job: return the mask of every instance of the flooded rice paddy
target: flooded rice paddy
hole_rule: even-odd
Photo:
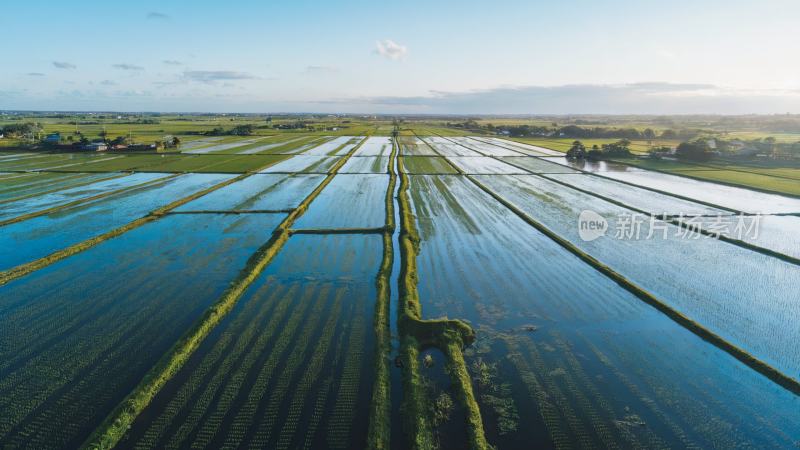
[[[47,256],[59,250],[92,238],[127,224],[175,201],[231,178],[231,175],[188,174],[172,178],[163,183],[121,192],[104,198],[75,205],[37,217],[4,226],[0,238],[0,270],[6,270]]]
[[[206,340],[184,367],[163,389],[122,440],[120,448],[216,448],[245,446],[263,448],[364,448],[373,375],[374,341],[370,332],[375,296],[375,278],[381,258],[381,244],[378,236],[338,235],[317,236],[299,235],[293,237],[278,257],[250,288],[234,309]]]
[[[153,155],[1,153],[0,158],[0,443],[9,448],[73,448],[96,445],[120,448],[409,448],[415,442],[422,448],[793,448],[800,440],[800,305],[800,199],[608,163],[571,163],[552,150],[496,137],[386,136],[323,136],[290,134],[253,137],[203,137],[183,143],[184,155]],[[758,233],[721,241],[710,236],[720,220],[735,219],[739,212],[761,213]],[[578,219],[588,210],[606,228],[587,239]],[[625,221],[638,214],[642,221],[636,237]]]
[[[222,293],[245,265],[249,257],[269,236],[282,217],[278,215],[229,215],[194,217],[187,215],[176,215],[145,225],[6,285],[0,295],[0,322],[3,362],[0,368],[0,410],[4,411],[0,424],[0,440],[12,446],[39,448],[77,447],[135,386],[150,368]]]

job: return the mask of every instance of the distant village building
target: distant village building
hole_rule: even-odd
[[[104,142],[92,142],[88,144],[87,144],[82,147],[83,150],[94,151],[106,151],[108,147],[106,143]]]
[[[759,153],[759,149],[753,146],[745,146],[738,148],[735,152],[736,155],[741,156],[755,156]]]
[[[56,132],[57,133],[52,133],[45,136],[43,140],[44,143],[51,144],[57,144],[60,142],[61,138],[60,133]]]

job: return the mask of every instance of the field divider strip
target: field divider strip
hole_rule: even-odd
[[[468,179],[527,223],[547,236],[597,270],[605,275],[630,292],[666,315],[678,324],[691,331],[703,339],[728,353],[740,361],[796,395],[800,395],[800,381],[784,374],[770,365],[731,343],[692,319],[667,304],[579,248],[527,214],[472,176],[466,175]],[[748,248],[766,254],[775,253],[770,255],[794,264],[798,259],[736,240],[731,239],[726,242]],[[636,209],[596,194],[592,195],[630,209]],[[558,182],[548,177],[531,173],[543,178]],[[671,221],[676,225],[685,226],[679,221]],[[563,183],[558,183],[577,190],[581,190]],[[649,213],[639,210],[645,214]]]
[[[743,184],[709,179],[655,168],[646,168],[618,159],[612,158],[602,161],[608,161],[643,170],[687,178],[694,180],[723,185],[731,187],[747,189],[767,194],[783,196],[791,198],[800,198],[800,195],[776,191]],[[572,168],[583,173],[609,179],[615,181],[686,200],[706,205],[739,213],[744,213],[741,211],[686,197],[665,191],[638,185],[632,183],[603,176],[596,172],[591,172],[576,168]],[[793,181],[800,181],[796,178],[776,176],[755,172],[732,169],[726,169],[716,168],[717,171],[727,170],[748,173]],[[544,158],[541,156],[536,156],[530,155],[531,157]],[[544,147],[555,151],[559,151],[548,147]],[[531,145],[531,144],[520,142],[524,144]],[[559,157],[556,154],[552,157]],[[691,164],[690,162],[683,162]]]
[[[593,172],[574,167],[565,166],[584,174],[598,177],[649,191],[658,193],[691,202],[701,204],[705,206],[711,207],[728,211],[738,214],[748,214],[743,211],[732,208],[722,206],[700,200],[687,197],[681,195],[658,189],[640,185],[627,181],[615,179],[610,177],[604,176],[599,172]],[[528,157],[541,159],[550,162],[544,158],[549,158],[546,156],[539,156],[529,155]],[[769,192],[770,194],[781,195],[775,192]],[[564,153],[564,156],[549,156],[552,157],[566,157]],[[707,182],[716,183],[708,180],[700,180]],[[744,188],[740,185],[735,187]],[[632,167],[636,167],[629,164],[628,165]],[[641,169],[644,170],[651,170],[649,169]],[[608,161],[617,162],[613,160]],[[671,175],[671,173],[666,173]]]
[[[83,198],[41,210],[4,220],[0,222],[0,227],[3,226],[21,222],[27,220],[49,214],[83,204],[108,197],[125,192],[148,187],[165,182],[180,175],[181,174],[175,174],[130,186],[126,186],[113,190],[101,193],[96,195]]]
[[[499,143],[491,141],[487,141],[479,139],[473,136],[470,138],[482,143],[502,148],[513,151],[517,153],[522,157],[541,157],[536,155],[529,155],[525,153],[521,152],[519,148],[514,148],[513,146],[503,145]],[[547,147],[542,147],[555,151],[559,151],[557,150],[551,149]],[[552,156],[558,156],[557,154]],[[531,145],[530,143],[526,145]],[[530,151],[535,151],[534,149]]]
[[[384,234],[386,231],[386,226],[381,227],[369,228],[307,228],[289,229],[288,231],[290,235],[298,234],[313,235],[322,235],[345,234]]]
[[[791,264],[800,265],[800,259],[741,240],[713,233],[702,228],[677,219],[673,215],[655,214],[626,204],[622,202],[606,196],[587,190],[580,188],[542,174],[532,174],[552,182],[608,202],[613,204],[653,218],[662,220],[690,231],[695,231],[705,236],[712,238],[772,257],[780,259]],[[688,216],[686,218],[697,217],[716,217],[718,216]]]
[[[65,190],[86,186],[92,184],[132,175],[129,173],[114,173],[113,175],[103,178],[99,178],[71,185],[61,187],[40,192],[28,194],[8,199],[0,200],[0,204],[4,204],[41,196]],[[92,173],[86,173],[90,175]]]
[[[414,132],[415,136],[423,142],[437,155],[447,162],[447,164],[453,168],[459,175],[467,175],[461,168],[457,166],[449,159],[438,151],[436,148],[421,137],[420,137]],[[438,137],[443,137],[442,135]]]
[[[356,143],[352,143],[353,137],[330,152],[324,155],[327,156],[337,156],[336,154],[345,147],[352,144],[357,145],[361,143],[361,141],[357,141]],[[336,137],[334,137],[331,141],[336,139]],[[355,157],[355,155],[352,156]],[[359,137],[354,137],[357,138]]]
[[[397,227],[394,217],[394,198],[397,180],[397,175],[393,169],[393,163],[397,157],[397,144],[393,139],[393,145],[387,168],[389,179],[385,200],[385,225],[382,231],[383,254],[379,271],[376,280],[376,289],[377,295],[373,323],[373,329],[376,340],[374,365],[375,377],[369,409],[370,417],[367,433],[367,448],[374,450],[389,450],[391,446],[391,385],[390,360],[392,351],[390,314],[391,290],[391,276],[393,272],[394,247],[393,236]]]
[[[281,250],[290,237],[289,231],[292,224],[303,215],[309,206],[335,177],[338,170],[360,146],[360,144],[333,166],[330,173],[274,230],[270,239],[252,255],[240,273],[223,294],[204,314],[159,360],[148,372],[136,387],[106,418],[95,430],[80,448],[87,449],[111,449],[119,442],[135,419],[148,405],[165,384],[179,371],[209,333],[233,308],[247,289],[260,275],[264,269]],[[242,179],[252,174],[248,173],[236,178]]]
[[[713,345],[726,352],[752,369],[760,373],[779,385],[796,395],[800,395],[800,382],[788,376],[713,332],[698,322],[690,318],[674,308],[585,252],[544,225],[531,217],[488,187],[467,174],[467,178],[483,191],[499,202],[528,224],[621,286],[677,323]]]
[[[70,256],[91,248],[98,244],[153,221],[166,214],[171,210],[216,190],[246,178],[249,174],[242,174],[190,195],[155,210],[140,218],[118,228],[57,251],[49,255],[19,266],[0,272],[0,286],[4,285],[13,280],[33,272]]]
[[[498,143],[490,141],[485,141],[474,136],[468,136],[468,138],[482,143],[506,149],[517,153],[519,157],[526,157],[534,155],[529,155],[524,153],[519,150],[521,149],[498,144]],[[513,157],[518,157],[513,155],[509,155]]]
[[[606,161],[610,161],[639,169],[651,171],[701,181],[714,183],[724,185],[731,187],[742,188],[748,189],[768,194],[784,196],[794,198],[800,198],[800,195],[777,191],[744,184],[720,180],[712,180],[681,172],[672,172],[662,169],[646,167],[642,167],[624,160],[616,159],[613,158]],[[700,168],[691,170],[699,171],[703,170],[710,171],[724,171],[745,173],[780,179],[790,181],[795,181],[800,183],[800,179],[796,178],[779,176],[743,170],[718,168],[709,168],[705,169]],[[693,164],[687,161],[679,161],[680,163],[689,164]]]
[[[410,438],[409,447],[413,449],[432,449],[436,447],[433,436],[433,430],[428,417],[429,401],[423,389],[420,374],[419,352],[422,348],[436,347],[446,356],[446,368],[457,399],[464,408],[469,449],[482,450],[491,448],[485,437],[480,410],[472,389],[472,384],[461,349],[475,341],[475,331],[466,322],[455,319],[442,319],[426,320],[422,318],[422,308],[417,287],[418,278],[416,260],[419,249],[420,240],[408,194],[409,180],[400,163],[400,188],[398,198],[401,224],[400,233],[400,243],[401,263],[399,285],[398,329],[400,336],[399,358],[403,368],[403,404],[404,426]]]
[[[800,265],[800,259],[772,250],[765,248],[740,240],[720,235],[718,236],[700,227],[675,219],[674,216],[669,216],[662,214],[654,214],[600,194],[571,185],[540,173],[536,173],[512,162],[505,161],[495,156],[488,156],[498,161],[503,162],[526,171],[531,174],[566,187],[600,199],[621,207],[661,220],[691,231],[695,231],[705,236],[717,239],[721,241],[769,256],[774,257],[792,264]],[[750,215],[740,211],[739,215]],[[468,174],[471,176],[476,174]]]
[[[35,172],[41,170],[51,170],[63,168],[68,167],[80,166],[94,164],[121,158],[122,154],[109,157],[99,157],[93,158],[96,160],[90,160],[62,165],[50,166],[42,168],[27,169]],[[65,160],[61,162],[66,162]]]
[[[165,213],[169,215],[192,214],[288,214],[295,210],[293,209],[277,209],[255,210],[196,210],[174,211],[169,211]]]

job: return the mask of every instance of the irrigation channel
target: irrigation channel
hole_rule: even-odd
[[[795,228],[800,200],[706,182],[699,194],[689,181],[606,165],[589,169],[568,164],[548,149],[492,138],[445,137],[426,133],[397,137],[304,136],[197,140],[183,157],[78,157],[23,155],[0,159],[0,376],[0,442],[11,448],[434,448],[717,447],[790,448],[800,441],[800,354],[796,349],[800,264]],[[619,216],[635,213],[661,222],[669,239],[583,241],[574,222],[588,208],[615,226]],[[711,218],[765,213],[764,239],[711,239]],[[694,225],[699,220],[698,241],[674,238]]]

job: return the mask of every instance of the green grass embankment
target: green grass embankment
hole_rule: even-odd
[[[277,227],[269,241],[265,244],[250,258],[238,277],[225,292],[162,358],[145,376],[133,391],[127,396],[92,434],[81,447],[92,449],[112,449],[124,435],[137,417],[148,405],[165,384],[179,371],[205,338],[236,304],[247,289],[260,275],[289,239],[291,227],[295,221],[305,213],[311,203],[334,178],[338,170],[360,146],[355,146],[346,157],[336,163],[331,172]]]
[[[251,174],[243,174],[220,183],[173,202],[125,225],[100,235],[78,243],[31,262],[0,272],[0,286],[18,278],[40,269],[70,256],[88,249],[100,243],[118,236],[126,232],[158,219],[172,210],[209,193],[245,178]]]
[[[391,295],[391,277],[393,269],[394,250],[392,241],[396,226],[394,215],[394,199],[397,176],[392,167],[397,155],[397,147],[396,142],[393,147],[388,168],[388,173],[390,178],[385,199],[385,226],[382,234],[383,254],[380,269],[376,279],[377,295],[373,326],[376,339],[376,349],[374,366],[375,374],[370,410],[370,419],[367,440],[368,449],[389,450],[391,442],[391,395],[390,360],[392,348],[391,343],[390,307]]]
[[[401,170],[398,200],[401,220],[400,239],[401,265],[399,287],[398,329],[400,336],[400,357],[403,364],[403,382],[404,394],[401,408],[405,430],[409,440],[409,447],[416,449],[431,449],[436,447],[431,419],[429,415],[430,407],[421,379],[419,356],[421,350],[434,347],[443,352],[447,360],[446,367],[455,394],[465,411],[469,445],[471,449],[486,449],[490,448],[485,436],[479,407],[473,393],[471,381],[461,349],[475,341],[475,336],[473,328],[463,321],[450,319],[424,320],[417,287],[418,279],[416,261],[420,241],[408,194],[409,179],[407,175]]]
[[[796,395],[800,395],[800,381],[786,375],[742,349],[736,346],[710,330],[700,323],[690,318],[629,280],[537,221],[490,189],[472,176],[467,176],[475,185],[513,212],[524,221],[628,291],[655,308],[680,325],[734,357],[740,361]]]

